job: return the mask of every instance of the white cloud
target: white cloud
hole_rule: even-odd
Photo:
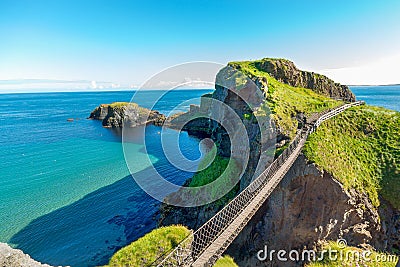
[[[400,84],[400,73],[399,69],[400,61],[400,54],[398,54],[390,57],[384,58],[361,66],[345,68],[320,70],[316,72],[326,75],[334,80],[343,84],[356,85],[375,85],[396,84]]]
[[[125,85],[106,81],[74,80],[60,80],[38,79],[21,79],[17,80],[0,80],[0,94],[5,93],[11,93],[34,92],[58,92],[81,91],[93,91],[94,88],[96,91],[107,90],[124,90],[129,89],[129,85]]]
[[[97,88],[97,84],[96,81],[91,81],[91,88],[96,89]]]

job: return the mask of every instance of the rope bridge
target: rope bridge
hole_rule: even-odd
[[[323,114],[316,114],[310,117],[306,125],[299,131],[294,139],[281,155],[278,156],[268,168],[247,187],[216,214],[198,229],[191,234],[166,256],[161,257],[152,264],[152,266],[163,266],[167,267],[178,266],[212,266],[229,246],[280,182],[288,171],[299,155],[310,133],[314,132],[321,123],[339,114],[350,107],[364,105],[364,101],[359,101],[343,105]]]

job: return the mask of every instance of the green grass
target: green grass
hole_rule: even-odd
[[[385,267],[395,267],[398,260],[397,256],[371,251],[371,254],[365,254],[366,252],[361,249],[353,247],[348,246],[344,247],[339,246],[336,242],[330,242],[324,246],[323,246],[322,250],[332,251],[332,257],[329,257],[328,252],[324,253],[323,260],[310,263],[305,266],[308,267],[326,267],[349,266]],[[335,255],[337,255],[337,260],[333,260],[336,258]],[[363,258],[363,252],[365,256]]]
[[[147,266],[161,256],[175,247],[185,238],[191,233],[185,226],[169,226],[167,227],[162,227],[154,230],[125,247],[115,253],[109,262],[109,266],[114,267],[127,266]]]
[[[307,115],[336,107],[342,104],[342,102],[334,100],[314,92],[310,89],[295,87],[279,82],[266,72],[256,67],[261,60],[257,61],[252,61],[232,62],[228,65],[239,70],[248,77],[265,77],[268,81],[268,87],[266,103],[272,113],[273,118],[281,129],[282,133],[292,138],[295,136],[298,123],[295,117],[297,113],[303,113]]]
[[[307,158],[329,172],[344,185],[346,189],[353,188],[368,195],[374,206],[378,207],[380,203],[379,196],[381,196],[392,204],[395,208],[400,209],[400,127],[400,113],[377,107],[367,106],[361,106],[352,108],[325,122],[319,127],[317,132],[310,135],[304,149]]]
[[[200,162],[198,166],[199,171],[193,176],[190,182],[189,187],[196,187],[205,185],[213,181],[222,174],[222,173],[226,168],[229,162],[229,158],[224,158],[220,156],[217,156],[217,150],[216,146],[212,146],[214,147],[208,152]]]
[[[310,137],[304,150],[307,157],[329,172],[343,184],[347,189],[354,188],[367,194],[375,206],[379,206],[379,195],[387,200],[395,207],[400,209],[400,194],[398,190],[400,186],[399,158],[400,148],[399,141],[400,125],[398,113],[379,108],[365,106],[352,109],[324,123],[317,132]],[[309,89],[293,87],[278,81],[257,67],[264,60],[273,60],[272,58],[254,61],[230,62],[230,66],[239,70],[251,78],[258,77],[263,77],[267,79],[268,85],[266,104],[272,112],[272,116],[281,132],[293,139],[299,124],[295,117],[297,113],[303,112],[306,116],[316,112],[321,112],[341,105],[343,102],[330,99]],[[282,152],[284,148],[276,150],[276,155]]]
[[[130,105],[137,105],[137,104],[126,102],[114,102],[108,105],[113,108],[120,108]]]
[[[276,149],[275,152],[275,158],[279,157],[281,155],[285,149],[289,147],[290,143],[289,142],[287,143],[283,146]]]
[[[149,114],[149,110],[145,108],[141,107],[137,104],[132,102],[114,102],[110,104],[104,104],[101,106],[108,106],[115,110],[115,111],[122,112],[126,107],[132,110],[136,110],[138,111],[140,116],[147,117]]]
[[[194,174],[189,184],[189,187],[199,187],[210,183],[217,180],[217,184],[212,187],[212,196],[220,195],[220,188],[226,186],[226,184],[231,184],[234,179],[239,177],[241,172],[241,168],[238,162],[233,159],[223,157],[216,155],[217,149],[215,145],[204,157],[200,163],[198,168],[201,170]],[[228,201],[233,198],[239,189],[238,183],[233,189],[222,198],[216,201],[219,203],[214,203],[214,205],[224,205]],[[231,159],[232,163],[229,163]]]
[[[238,266],[234,261],[234,259],[229,256],[225,256],[219,259],[218,260],[213,266],[214,267],[238,267]]]

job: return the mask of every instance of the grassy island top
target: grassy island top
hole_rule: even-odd
[[[114,109],[120,109],[125,107],[129,107],[138,108],[139,106],[138,104],[131,102],[114,102],[110,104],[103,104],[100,106],[106,107],[110,107]]]
[[[266,93],[267,103],[273,115],[272,115],[277,124],[281,129],[284,134],[292,138],[295,136],[296,131],[298,124],[296,117],[296,113],[303,113],[307,115],[336,107],[342,104],[342,101],[337,101],[317,93],[310,89],[291,86],[278,81],[265,71],[261,70],[256,66],[259,61],[242,61],[240,62],[230,62],[228,65],[236,69],[239,69],[242,73],[251,78],[254,77],[262,77],[267,79],[268,83],[267,88],[262,88],[267,91]]]

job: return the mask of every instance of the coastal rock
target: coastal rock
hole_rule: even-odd
[[[115,128],[130,127],[134,127],[142,125],[153,124],[159,126],[163,124],[166,119],[165,115],[162,114],[157,111],[144,108],[134,103],[122,102],[116,102],[111,104],[102,104],[91,112],[89,119],[102,120],[102,124],[104,127]]]
[[[325,76],[317,73],[299,70],[293,62],[285,59],[277,59],[266,58],[255,62],[255,67],[260,70],[266,72],[279,81],[286,84],[296,87],[301,87],[310,89],[318,93],[335,99],[339,99],[350,102],[355,102],[355,95],[351,91],[348,86],[337,83]],[[236,67],[233,63],[231,66],[235,68]],[[267,82],[266,79],[262,82]]]
[[[43,264],[32,259],[29,255],[25,254],[20,250],[11,248],[8,244],[2,243],[0,243],[0,266],[9,267],[51,267],[50,265],[44,264]]]
[[[328,173],[319,169],[315,164],[309,163],[305,155],[300,155],[282,181],[226,251],[226,253],[234,257],[239,266],[281,266],[279,262],[262,262],[257,259],[257,252],[266,246],[271,250],[301,251],[305,248],[313,249],[322,241],[343,238],[352,246],[369,245],[379,250],[388,250],[388,242],[381,242],[386,238],[392,239],[388,234],[388,230],[382,227],[380,220],[382,216],[372,205],[367,196],[358,193],[354,190],[348,191]],[[388,221],[395,221],[395,215],[392,210],[387,212]],[[303,266],[302,262],[287,262],[283,266]]]
[[[188,112],[179,113],[169,116],[166,120],[164,125],[170,128],[186,131],[189,133],[187,134],[203,138],[210,137],[212,132],[210,128],[210,123],[208,117],[210,106],[208,100],[212,98],[212,94],[206,94],[201,97],[201,102],[200,106],[191,104]]]
[[[282,181],[228,248],[225,253],[233,257],[238,265],[251,267],[260,266],[303,266],[304,262],[292,262],[262,261],[257,260],[257,252],[266,246],[271,250],[301,251],[305,249],[314,249],[323,241],[336,240],[343,237],[350,246],[372,247],[377,250],[398,254],[399,249],[400,211],[396,210],[386,203],[377,210],[372,205],[368,197],[353,190],[348,191],[330,174],[320,169],[314,164],[309,162],[304,155],[300,155]],[[161,211],[160,225],[181,224],[185,225],[192,229],[197,229],[219,210],[222,206],[212,204],[193,208],[185,208],[169,207],[163,203]]]

